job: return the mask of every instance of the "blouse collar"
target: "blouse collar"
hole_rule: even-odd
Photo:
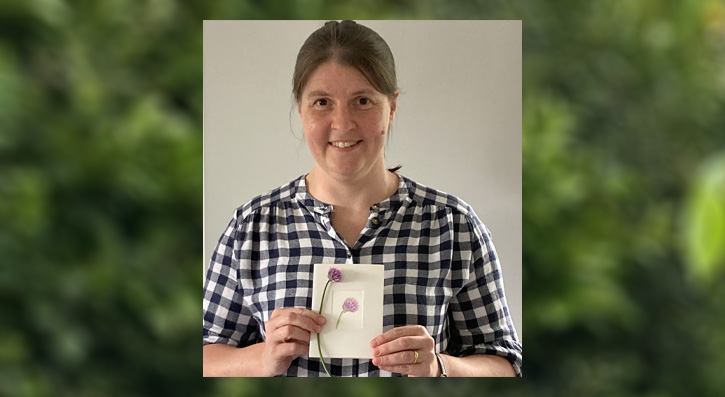
[[[310,194],[306,187],[305,175],[301,175],[294,183],[294,192],[293,196],[297,202],[316,213],[323,215],[329,215],[333,209],[333,205],[321,201]],[[396,173],[399,179],[398,189],[392,195],[378,203],[373,204],[369,210],[379,212],[386,212],[390,210],[396,211],[405,203],[411,201],[409,185],[411,181],[405,177]]]

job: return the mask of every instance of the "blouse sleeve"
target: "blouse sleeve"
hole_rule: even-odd
[[[260,334],[258,324],[252,317],[250,309],[245,305],[239,284],[239,260],[235,248],[242,237],[235,216],[220,239],[211,259],[204,285],[203,308],[203,345],[218,343],[228,344],[240,347],[249,345],[259,342]]]
[[[506,302],[501,267],[492,241],[490,232],[475,215],[457,223],[456,251],[462,254],[463,263],[468,265],[468,278],[461,289],[452,299],[449,304],[448,321],[452,324],[447,353],[457,356],[466,356],[474,354],[492,354],[504,357],[511,363],[517,376],[521,376],[522,358],[522,347],[518,339]]]

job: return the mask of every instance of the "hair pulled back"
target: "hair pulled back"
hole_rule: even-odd
[[[355,68],[363,74],[375,89],[393,99],[397,88],[394,58],[386,42],[373,30],[350,20],[340,21],[330,21],[310,35],[300,49],[297,58],[293,78],[293,94],[296,101],[300,102],[303,90],[311,74],[323,63],[332,60],[341,64]]]

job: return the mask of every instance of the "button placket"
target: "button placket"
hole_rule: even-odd
[[[375,216],[370,219],[371,224],[375,226],[376,226],[380,224],[380,220],[378,216],[377,215],[379,214],[374,214]],[[380,207],[378,203],[374,203],[370,208],[371,216],[375,212],[379,211]]]

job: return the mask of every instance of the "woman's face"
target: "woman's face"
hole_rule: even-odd
[[[334,62],[328,61],[317,68],[311,75],[303,90],[298,106],[307,143],[317,165],[330,177],[351,180],[363,178],[384,170],[384,147],[386,135],[394,116],[396,101],[377,91],[357,69]]]

